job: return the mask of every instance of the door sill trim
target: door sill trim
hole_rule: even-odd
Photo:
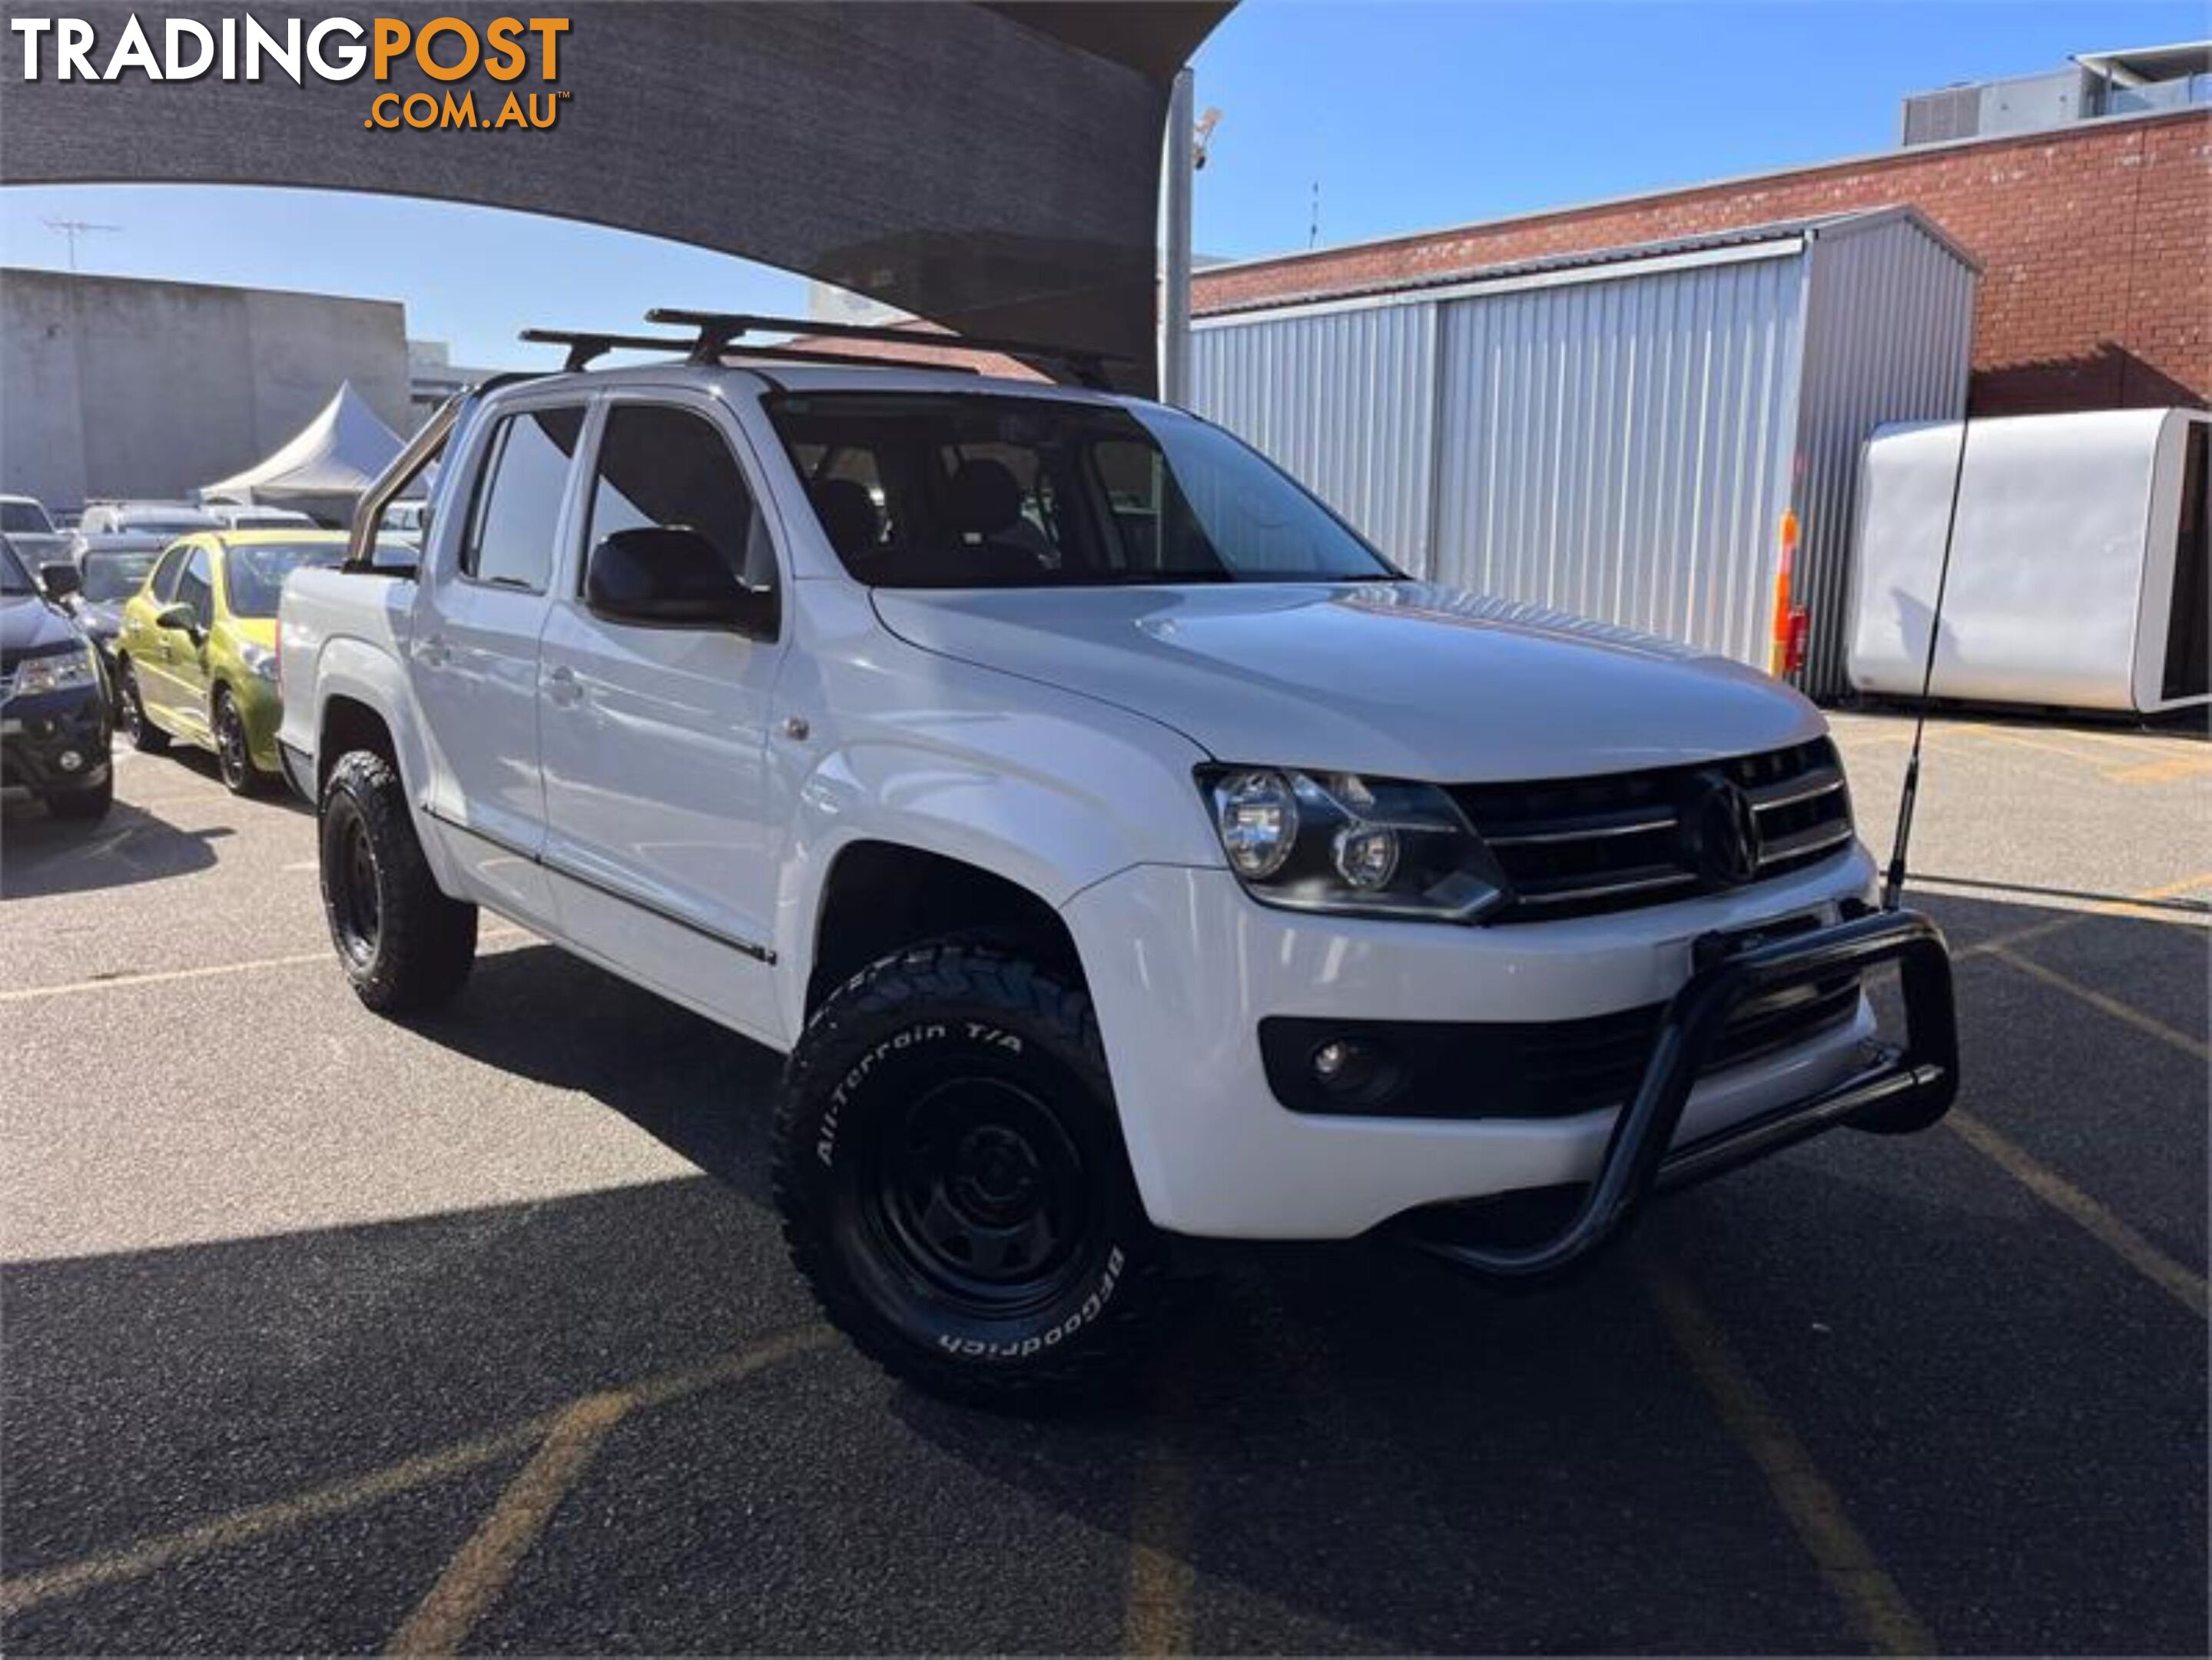
[[[567,863],[525,848],[497,835],[459,822],[426,801],[422,804],[422,812],[439,824],[471,836],[562,878],[649,915],[658,920],[691,932],[769,966],[777,961],[776,952],[769,946],[724,933],[691,919],[686,918],[580,872]]]

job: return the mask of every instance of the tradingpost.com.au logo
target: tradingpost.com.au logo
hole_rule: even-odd
[[[24,80],[117,82],[137,76],[154,82],[262,82],[279,76],[303,86],[310,77],[325,82],[387,82],[394,64],[410,58],[424,75],[447,86],[441,94],[380,92],[373,97],[362,125],[370,129],[552,128],[568,92],[555,90],[562,38],[571,27],[566,17],[496,17],[481,30],[461,18],[439,16],[414,27],[400,19],[331,17],[314,22],[292,17],[272,29],[249,14],[207,23],[177,16],[161,21],[157,39],[133,13],[109,40],[83,18],[16,16],[8,21],[20,51],[20,73]],[[476,89],[458,85],[481,73],[495,82],[480,108]],[[533,70],[547,91],[522,91],[512,86]]]

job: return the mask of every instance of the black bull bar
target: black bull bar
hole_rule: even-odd
[[[1715,934],[1698,940],[1692,958],[1700,965],[1671,1000],[1635,1096],[1618,1116],[1595,1176],[1571,1220],[1553,1237],[1533,1244],[1493,1245],[1423,1238],[1421,1247],[1480,1275],[1521,1280],[1557,1273],[1620,1237],[1650,1196],[1709,1178],[1846,1122],[1898,1133],[1924,1128],[1941,1119],[1957,1095],[1958,1049],[1948,952],[1942,933],[1926,915],[1903,910],[1862,915],[1824,928],[1778,939],[1743,940]],[[1869,1064],[1826,1091],[1760,1113],[1697,1140],[1675,1147],[1674,1135],[1711,1046],[1735,1008],[1745,999],[1846,972],[1869,970],[1893,963],[1900,970],[1906,1018],[1904,1043],[1874,1045]]]

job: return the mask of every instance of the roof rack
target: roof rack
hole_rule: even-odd
[[[647,322],[696,328],[699,333],[691,350],[694,362],[714,362],[730,351],[763,356],[804,350],[798,348],[752,348],[735,344],[743,335],[759,332],[789,332],[816,337],[984,351],[1065,366],[1081,384],[1097,389],[1112,389],[1103,365],[1132,361],[1124,355],[1002,337],[950,333],[937,334],[905,327],[826,322],[748,313],[727,313],[658,307],[647,313]],[[845,355],[822,353],[814,358],[842,362],[863,361]]]
[[[518,337],[526,343],[567,345],[570,349],[563,365],[563,372],[576,372],[587,368],[591,362],[611,350],[630,350],[689,355],[695,342],[679,338],[659,337],[601,331],[586,331],[525,328]]]
[[[562,372],[572,373],[586,369],[597,358],[611,350],[652,351],[681,355],[694,362],[718,362],[728,356],[830,366],[874,365],[916,368],[915,360],[869,353],[818,350],[785,346],[728,344],[712,355],[702,351],[700,340],[596,331],[527,328],[518,337],[526,343],[567,345],[569,349]],[[980,372],[969,364],[926,364],[933,372],[973,374]]]

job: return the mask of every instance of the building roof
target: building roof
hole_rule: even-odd
[[[1287,295],[1205,309],[1199,321],[1295,307],[1326,304],[1407,291],[1456,289],[1586,269],[1662,259],[1685,261],[1765,244],[1850,234],[1901,219],[1910,221],[1967,267],[1978,272],[1980,263],[1914,207],[1899,205],[1770,222],[1657,240],[1569,252],[1518,261],[1330,288],[1325,292]]]
[[[1205,307],[1204,290],[1206,282],[1250,270],[1323,264],[1344,254],[1433,243],[1449,239],[1583,217],[1610,210],[1635,207],[1723,191],[1740,190],[1831,172],[1890,166],[1908,167],[1948,151],[2014,145],[2064,143],[2118,126],[2207,118],[2206,106],[2192,105],[2172,108],[2125,112],[2072,122],[2058,128],[1986,134],[1723,176],[1498,216],[1224,261],[1197,273],[1194,300],[1211,316],[1229,307]]]
[[[2153,47],[2074,54],[2074,61],[2085,69],[2106,76],[2125,87],[2180,79],[2186,76],[2212,73],[2212,41],[2200,40]]]

